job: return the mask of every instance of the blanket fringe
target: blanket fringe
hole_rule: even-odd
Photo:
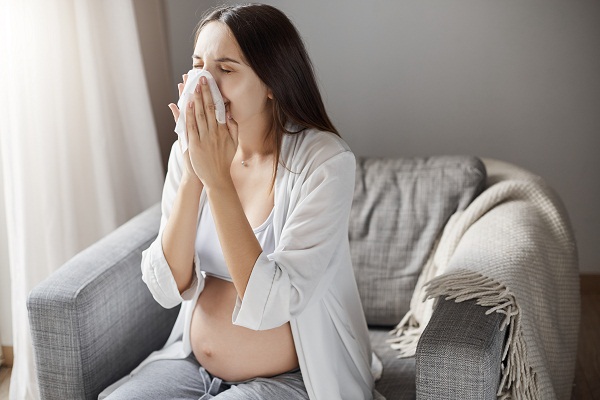
[[[520,324],[521,320],[518,306],[512,293],[503,285],[478,273],[466,270],[458,270],[451,273],[434,278],[425,284],[425,298],[431,299],[446,296],[445,299],[460,302],[477,298],[477,304],[488,308],[486,315],[496,312],[506,315],[499,329],[504,330],[505,326],[509,326],[509,334],[503,350],[502,363],[502,376],[497,395],[498,400],[516,399],[540,400],[536,374],[527,363],[526,348]],[[411,326],[404,329],[405,340],[400,339],[398,343],[402,343],[414,339],[413,335],[418,331],[422,332],[422,327]],[[398,327],[393,332],[403,331]]]
[[[422,324],[415,317],[413,311],[409,310],[393,330],[389,331],[387,335],[392,335],[396,336],[395,338],[387,339],[385,343],[389,343],[391,347],[399,352],[396,358],[408,358],[415,357],[417,345],[426,323]]]
[[[412,304],[416,301],[418,303],[418,299],[412,298],[409,310],[393,330],[388,332],[389,335],[395,335],[396,337],[385,341],[391,344],[392,348],[399,351],[397,358],[405,358],[414,357],[419,339],[429,319],[434,301],[430,301],[429,304]],[[439,234],[434,243],[414,290],[417,294],[421,292],[425,283],[435,276],[433,274],[437,269],[433,267],[436,265],[436,256],[439,245],[443,237],[447,236],[454,227],[457,221],[463,212],[459,211],[450,217],[443,231]],[[422,298],[421,303],[427,302],[427,298]],[[421,320],[417,318],[415,314],[421,315]]]
[[[398,325],[393,330],[388,333],[391,335],[395,335],[398,337],[391,339],[387,339],[385,343],[390,343],[391,347],[399,352],[396,358],[406,358],[413,357],[416,352],[416,348],[420,337],[423,331],[423,329],[410,311],[409,311]]]

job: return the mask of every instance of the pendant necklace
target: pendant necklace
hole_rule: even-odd
[[[241,163],[244,167],[248,167],[248,161],[251,160],[256,157],[256,155],[252,157],[247,160],[242,160]]]

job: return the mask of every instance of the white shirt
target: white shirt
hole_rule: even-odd
[[[232,323],[253,330],[274,329],[289,321],[305,386],[311,400],[335,400],[372,399],[375,379],[381,376],[382,364],[371,348],[367,325],[352,267],[348,237],[348,223],[355,182],[355,157],[346,143],[337,135],[308,128],[300,133],[283,135],[280,157],[287,169],[280,165],[276,174],[273,215],[274,251],[261,253],[255,263],[242,301],[238,297],[232,313]],[[186,358],[192,351],[189,332],[192,312],[204,287],[204,278],[200,268],[201,263],[197,251],[194,258],[194,278],[191,288],[180,294],[162,250],[161,239],[177,190],[184,166],[179,144],[175,142],[171,151],[162,200],[162,218],[157,238],[142,254],[142,277],[156,301],[167,309],[183,304],[171,333],[163,349],[154,352],[129,375],[134,374],[147,363],[159,359]],[[100,400],[125,381],[127,376],[101,392]],[[204,189],[200,197],[199,217],[207,200]],[[299,127],[289,125],[294,132]]]

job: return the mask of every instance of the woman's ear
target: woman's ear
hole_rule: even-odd
[[[271,90],[269,89],[268,88],[267,95],[268,99],[272,99],[271,100],[273,99],[273,94]]]

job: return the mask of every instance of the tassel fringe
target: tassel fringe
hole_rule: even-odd
[[[409,358],[415,355],[418,342],[423,330],[418,321],[414,318],[413,313],[409,311],[398,325],[393,330],[388,333],[391,335],[396,335],[396,337],[391,339],[387,339],[385,343],[390,343],[391,347],[399,352],[396,358]]]
[[[528,364],[526,355],[527,351],[521,329],[521,322],[519,308],[512,293],[503,285],[478,273],[466,270],[456,270],[451,273],[439,276],[424,284],[424,300],[435,299],[434,308],[439,297],[444,296],[446,300],[453,300],[457,303],[473,299],[477,300],[477,304],[487,308],[486,315],[496,312],[505,315],[499,330],[503,331],[508,325],[509,335],[504,346],[501,366],[502,374],[497,396],[497,400],[540,400],[536,374]],[[410,311],[402,320],[389,334],[398,337],[386,340],[392,347],[400,352],[398,359],[415,356],[417,344],[426,324],[421,326]]]

